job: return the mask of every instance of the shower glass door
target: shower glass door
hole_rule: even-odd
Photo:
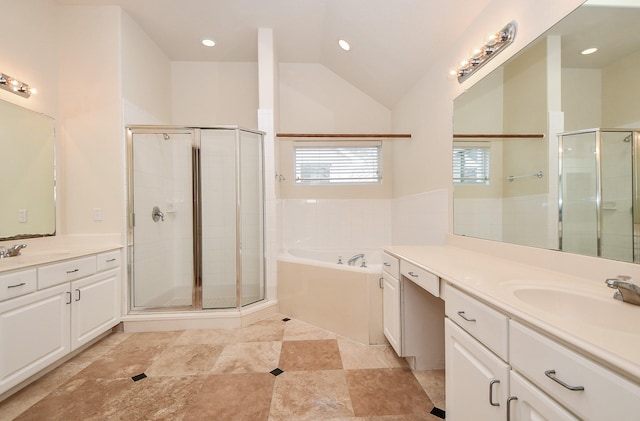
[[[237,281],[239,277],[237,245],[237,181],[236,177],[237,165],[236,145],[237,141],[237,130],[201,130],[200,141],[200,195],[201,217],[201,258],[202,308],[231,308],[237,306]]]
[[[264,264],[263,235],[264,231],[263,188],[263,156],[262,135],[252,132],[240,131],[240,200],[241,223],[240,227],[241,251],[241,270],[242,286],[240,295],[241,305],[247,305],[264,299]]]
[[[595,132],[588,132],[561,136],[560,141],[561,148],[560,157],[560,175],[561,179],[560,192],[561,231],[560,242],[560,250],[591,256],[598,256],[598,226],[599,190],[597,173],[598,163],[597,137]]]
[[[634,261],[634,253],[633,194],[633,162],[632,158],[633,132],[629,131],[610,131],[602,130],[601,135],[601,196],[601,244],[600,257],[630,262]]]
[[[201,260],[202,309],[229,308],[250,304],[264,299],[263,214],[262,136],[256,133],[237,129],[203,129],[200,133],[200,158]]]
[[[130,190],[129,194],[131,240],[131,292],[132,308],[139,309],[192,308],[194,303],[193,226],[192,150],[193,138],[191,132],[145,133],[141,131],[132,133],[130,140]]]

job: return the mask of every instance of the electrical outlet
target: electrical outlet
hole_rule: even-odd
[[[18,222],[21,223],[26,223],[27,221],[27,209],[19,209],[18,212]]]
[[[94,208],[93,211],[93,220],[96,221],[102,221],[102,209],[100,208]]]

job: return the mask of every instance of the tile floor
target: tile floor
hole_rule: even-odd
[[[434,407],[444,409],[444,370],[412,372],[389,346],[365,346],[296,320],[285,321],[278,315],[244,328],[220,330],[195,330],[149,333],[113,333],[24,389],[0,403],[0,420],[193,420],[274,421],[331,420],[335,421],[378,420],[441,420],[430,413]],[[135,382],[132,377],[143,373],[147,376]]]

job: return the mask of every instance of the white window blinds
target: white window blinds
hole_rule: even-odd
[[[331,145],[306,145],[294,146],[294,161],[296,184],[326,184],[349,183],[378,183],[382,180],[381,163],[381,144],[377,141],[376,144],[343,146]]]
[[[453,152],[453,179],[454,183],[463,184],[489,184],[490,152],[489,147],[454,147]]]

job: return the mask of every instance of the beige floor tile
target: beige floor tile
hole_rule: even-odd
[[[285,372],[276,377],[269,420],[274,421],[292,421],[338,419],[354,416],[344,370],[331,370],[329,371]]]
[[[398,357],[392,347],[387,345],[381,345],[371,346],[363,345],[347,339],[338,340],[338,344],[344,368],[347,369],[366,369],[387,368],[406,367],[408,363],[402,358]]]
[[[389,346],[365,346],[294,319],[284,322],[281,314],[268,319],[240,329],[230,329],[135,333],[113,333],[22,390],[0,403],[0,421],[19,420],[65,420],[169,420],[174,421],[207,419],[241,421],[245,420],[294,421],[434,421],[440,419],[428,413],[433,406],[427,394],[438,407],[444,409],[444,370],[411,372]],[[144,372],[147,377],[135,382],[131,377]],[[285,371],[277,376],[268,373],[277,367]]]
[[[292,319],[286,322],[283,339],[285,341],[306,340],[338,339],[337,335],[333,333],[308,324],[294,319]]]
[[[187,330],[181,333],[172,344],[179,345],[195,345],[199,344],[204,345],[222,345],[239,342],[241,336],[238,329],[213,329],[209,330],[205,329],[199,330]]]
[[[277,341],[270,342],[249,342],[226,345],[215,364],[212,372],[218,374],[225,373],[229,374],[248,373],[265,373],[277,368],[282,343]]]
[[[445,372],[443,368],[442,370],[416,371],[412,372],[432,401],[438,408],[445,410],[446,399],[445,398]]]
[[[338,370],[343,368],[338,345],[336,340],[310,340],[306,341],[288,341],[282,342],[282,347],[278,367],[285,371],[300,371],[323,370]]]
[[[268,373],[249,373],[245,374],[223,375],[214,375],[206,377],[198,393],[190,399],[188,409],[183,417],[184,421],[214,420],[227,421],[259,421],[268,419],[274,384],[276,377]]]
[[[224,349],[224,345],[205,345],[198,344],[194,345],[175,345],[166,349],[154,360],[150,366],[144,373],[149,376],[177,376],[204,375],[212,372],[218,358]]]
[[[433,405],[429,398],[408,368],[392,368],[385,369],[349,370],[345,371],[354,410],[356,416],[373,416],[423,414],[431,411]]]

